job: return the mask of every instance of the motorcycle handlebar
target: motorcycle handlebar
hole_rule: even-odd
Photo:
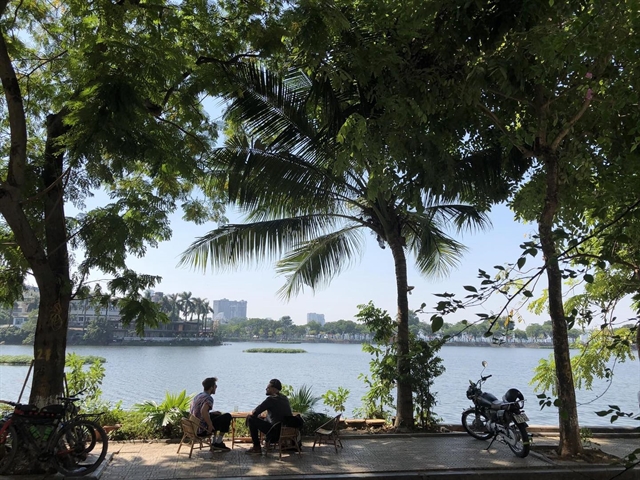
[[[482,379],[482,381],[486,381],[488,378],[492,377],[492,375],[489,375],[481,377]]]

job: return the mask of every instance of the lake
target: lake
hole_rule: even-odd
[[[362,351],[359,344],[305,343],[292,345],[241,342],[214,347],[120,346],[96,347],[70,346],[69,351],[82,355],[97,355],[106,358],[106,375],[102,387],[104,399],[114,402],[122,399],[124,409],[144,400],[162,401],[166,392],[177,393],[185,389],[189,394],[202,391],[201,382],[207,375],[219,378],[214,408],[230,412],[236,407],[241,411],[250,410],[261,402],[269,379],[276,378],[296,388],[307,384],[318,397],[329,389],[336,390],[340,385],[350,391],[345,414],[351,418],[353,409],[361,406],[361,398],[365,393],[365,384],[357,377],[362,373],[368,374],[370,356]],[[478,380],[482,369],[481,360],[487,360],[489,364],[484,374],[493,374],[483,388],[499,397],[509,388],[515,387],[521,390],[527,400],[526,409],[532,425],[557,425],[557,410],[550,408],[540,410],[537,399],[529,383],[539,359],[548,357],[553,352],[549,349],[490,347],[464,347],[444,346],[440,353],[447,371],[435,381],[438,403],[434,411],[447,423],[459,423],[462,410],[471,405],[465,394],[469,380]],[[638,412],[637,393],[640,389],[640,361],[616,364],[614,382],[598,381],[592,391],[577,391],[580,422],[584,426],[610,425],[609,419],[599,417],[593,412],[606,409],[611,404],[619,405],[623,412]],[[29,368],[0,365],[0,398],[16,401]],[[298,354],[248,353],[243,350],[266,347],[302,348],[309,353]],[[33,355],[32,346],[0,345],[0,355]],[[615,425],[639,426],[637,420],[619,419]],[[315,410],[332,412],[320,402]],[[28,400],[29,381],[22,401]]]

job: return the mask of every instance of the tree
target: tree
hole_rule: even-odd
[[[381,248],[389,247],[395,262],[398,316],[397,396],[398,408],[396,422],[399,427],[411,427],[413,423],[413,408],[409,375],[407,252],[415,256],[418,269],[425,275],[443,274],[458,261],[465,248],[444,230],[448,226],[458,231],[487,225],[487,217],[471,206],[432,193],[430,185],[417,183],[394,167],[391,160],[376,155],[361,160],[340,153],[319,110],[313,111],[310,97],[314,87],[307,77],[296,73],[284,79],[253,65],[235,70],[235,88],[226,95],[231,102],[229,119],[238,118],[242,126],[227,138],[225,147],[216,152],[213,176],[220,185],[228,188],[229,202],[247,212],[248,223],[223,226],[196,240],[182,256],[181,263],[207,269],[209,262],[213,268],[232,267],[255,260],[277,259],[277,271],[287,277],[279,293],[287,299],[309,287],[314,289],[325,285],[362,252],[363,231],[375,235]]]
[[[570,274],[559,267],[560,239],[557,230],[564,204],[571,203],[577,179],[596,178],[600,169],[614,165],[612,178],[633,169],[630,155],[637,147],[637,90],[629,86],[637,84],[636,12],[625,2],[453,2],[304,2],[295,12],[299,36],[292,41],[297,53],[309,65],[325,72],[329,82],[341,83],[345,92],[355,87],[369,108],[364,121],[350,124],[357,134],[347,138],[357,151],[363,147],[357,143],[374,131],[391,152],[419,151],[424,136],[437,131],[452,148],[472,149],[496,139],[504,146],[513,146],[511,161],[529,159],[532,167],[527,187],[513,205],[519,216],[537,221],[550,291],[549,300],[560,400],[561,454],[578,453],[581,448],[569,360],[567,332],[573,315],[566,315],[562,303],[561,276]],[[403,165],[423,181],[427,168],[420,174],[422,156],[415,154]],[[594,204],[609,205],[599,193],[607,189],[593,188],[581,190]],[[583,221],[584,203],[573,211],[575,221]],[[450,189],[457,179],[446,178],[442,185]],[[617,200],[616,207],[633,204]],[[634,198],[635,187],[631,186],[628,197]],[[592,187],[604,186],[593,180]]]
[[[440,29],[457,33],[443,38],[442,50],[458,68],[461,93],[499,132],[503,142],[515,146],[521,154],[533,161],[527,184],[513,202],[513,207],[520,217],[537,221],[540,248],[544,256],[544,271],[548,284],[548,308],[551,320],[559,403],[560,455],[570,455],[582,451],[569,351],[568,332],[572,322],[571,316],[566,314],[562,297],[563,271],[560,266],[562,238],[557,229],[562,209],[575,194],[576,181],[605,165],[616,164],[621,155],[610,156],[623,130],[637,124],[637,113],[631,112],[630,107],[638,102],[636,90],[630,87],[636,83],[637,51],[626,42],[637,28],[637,17],[624,2],[555,2],[538,1],[518,4],[505,4],[496,9],[493,1],[471,6],[460,17],[455,5],[439,10]]]
[[[179,294],[179,299],[178,304],[181,310],[184,321],[191,321],[194,311],[194,298],[192,298],[192,293],[186,291]]]
[[[169,316],[170,320],[174,322],[179,320],[179,313],[178,294],[171,294],[163,296],[162,307],[163,311]]]
[[[113,338],[112,328],[107,317],[97,318],[91,321],[87,326],[85,334],[83,336],[83,341],[91,345],[106,345],[110,344]]]
[[[227,17],[228,8],[211,2],[151,0],[147,2],[114,2],[110,0],[50,2],[41,1],[11,2],[0,0],[0,72],[4,93],[1,119],[4,132],[0,165],[0,212],[4,221],[0,226],[0,294],[11,303],[19,294],[28,270],[39,287],[40,303],[34,345],[35,367],[30,401],[41,406],[55,402],[62,390],[69,303],[76,289],[92,270],[100,270],[115,279],[108,286],[110,293],[123,295],[120,306],[125,323],[134,321],[139,334],[147,322],[153,324],[164,318],[140,292],[155,285],[157,278],[136,274],[126,268],[126,255],[144,255],[147,248],[171,237],[167,218],[180,204],[189,220],[200,221],[219,218],[222,213],[211,189],[204,200],[191,197],[190,192],[203,178],[200,159],[215,141],[215,127],[202,111],[202,92],[214,92],[219,82],[208,67],[219,60],[225,61],[237,54],[252,35],[246,18],[260,19],[260,9],[238,11],[238,17]],[[111,202],[89,211],[84,202],[99,188],[109,193]],[[70,249],[84,250],[74,265],[76,272],[72,277]],[[64,212],[69,203],[82,212],[72,219]]]

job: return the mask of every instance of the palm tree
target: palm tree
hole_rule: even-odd
[[[185,321],[190,321],[192,317],[193,309],[193,303],[192,292],[188,292],[184,291],[178,295],[179,299],[178,304],[183,314]],[[191,315],[188,319],[187,317],[191,314]]]
[[[428,276],[442,274],[456,264],[465,247],[444,231],[447,226],[457,230],[488,225],[488,219],[471,206],[434,195],[430,189],[402,176],[389,158],[363,160],[337,152],[320,118],[311,114],[308,101],[311,84],[305,77],[297,75],[283,79],[259,68],[249,66],[238,74],[235,92],[230,94],[229,117],[241,120],[243,129],[230,136],[214,158],[218,171],[212,177],[228,189],[229,201],[246,214],[246,223],[224,225],[196,240],[182,255],[181,263],[205,269],[210,262],[212,269],[236,266],[258,260],[276,260],[276,270],[287,279],[278,294],[287,299],[308,288],[314,289],[325,286],[363,251],[366,231],[372,233],[381,248],[389,247],[395,266],[397,298],[397,404],[396,427],[413,427],[413,405],[411,383],[407,380],[409,372],[409,353],[407,254],[413,255],[420,273]],[[415,198],[421,199],[416,209]]]
[[[211,308],[210,307],[210,302],[206,299],[202,299],[202,302],[199,308],[199,315],[201,315],[203,320],[203,330],[206,334],[207,328],[207,316]]]
[[[178,298],[178,294],[171,294],[163,296],[162,303],[162,310],[169,315],[170,321],[175,321],[179,320],[179,316],[178,311],[179,311]]]

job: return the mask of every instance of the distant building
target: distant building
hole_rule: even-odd
[[[214,319],[223,320],[230,320],[234,318],[247,319],[247,301],[244,300],[236,301],[225,299],[213,300]]]
[[[323,326],[324,326],[325,322],[325,318],[324,314],[312,313],[307,313],[307,325],[311,322],[316,322]]]
[[[26,286],[23,295],[23,300],[16,301],[13,306],[11,313],[12,325],[16,327],[21,328],[25,322],[29,319],[29,314],[37,315],[37,311],[39,302],[39,291],[36,287]]]

